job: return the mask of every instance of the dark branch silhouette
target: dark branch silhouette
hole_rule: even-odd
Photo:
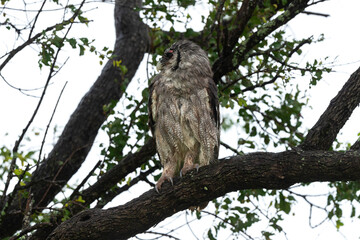
[[[306,183],[318,181],[360,180],[360,152],[356,151],[342,152],[312,151],[288,151],[279,153],[255,153],[242,156],[237,156],[225,159],[216,164],[200,167],[199,172],[193,171],[181,179],[176,178],[172,187],[170,183],[165,183],[159,195],[153,188],[139,197],[123,205],[105,210],[97,209],[91,209],[82,212],[60,225],[48,238],[56,240],[67,239],[94,239],[126,239],[144,231],[175,213],[186,209],[197,204],[214,199],[225,194],[236,190],[265,188],[270,189],[285,189],[296,183]]]

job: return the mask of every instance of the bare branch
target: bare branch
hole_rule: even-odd
[[[10,238],[9,240],[15,240],[20,238],[26,234],[27,234],[33,231],[41,228],[46,227],[52,226],[52,224],[50,223],[43,222],[45,223],[39,223],[35,225],[29,227],[23,230],[17,235]]]
[[[34,22],[32,26],[29,34],[28,39],[30,39],[33,31],[34,29],[38,18],[43,9],[46,2],[46,0],[44,0],[42,4],[35,17]]]
[[[39,166],[41,159],[41,155],[47,134],[49,128],[56,111],[58,104],[61,98],[63,92],[67,84],[67,82],[66,81],[61,91],[54,108],[53,112],[47,125],[46,128],[44,135],[39,152],[38,160],[37,164],[37,168]]]
[[[324,17],[331,17],[329,16],[331,15],[322,13],[307,11],[303,11],[304,14],[311,15],[319,16]]]
[[[0,72],[13,57],[19,52],[27,46],[31,44],[42,35],[43,35],[44,32],[48,32],[62,25],[67,25],[72,24],[74,23],[73,19],[75,19],[78,14],[78,11],[76,11],[72,17],[67,20],[63,21],[63,22],[49,27],[30,38],[25,42],[21,45],[11,51],[3,56],[0,57],[0,59],[6,56],[7,54],[7,57],[2,63],[0,66]]]
[[[0,203],[0,210],[3,211],[6,205],[5,201],[8,188],[13,175],[14,174],[12,174],[16,166],[16,161],[17,157],[16,154],[20,145],[20,144],[38,112],[38,111],[43,100],[48,86],[55,68],[57,59],[60,52],[62,48],[62,46],[60,46],[57,50],[50,68],[49,72],[43,91],[38,103],[30,119],[19,138],[15,143],[13,150],[12,150],[14,155],[11,161],[9,171],[5,185],[2,197]],[[76,18],[79,13],[81,8],[84,4],[85,0],[84,0],[78,9],[73,15],[74,19]],[[70,30],[73,25],[72,21],[69,27],[66,32],[63,38],[63,42],[67,36]]]

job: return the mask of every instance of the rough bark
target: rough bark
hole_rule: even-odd
[[[107,117],[103,110],[103,106],[119,99],[122,95],[129,81],[134,75],[149,45],[149,40],[147,28],[142,22],[137,11],[133,10],[135,6],[140,6],[141,1],[128,1],[122,0],[116,2],[115,11],[116,42],[114,47],[115,61],[122,60],[122,65],[126,66],[128,70],[125,75],[119,68],[114,67],[113,60],[108,61],[104,67],[101,74],[88,92],[83,98],[74,112],[71,116],[62,134],[53,149],[39,167],[33,174],[31,182],[34,183],[39,182],[31,187],[34,203],[34,208],[38,208],[45,207],[55,196],[80,167],[87,155],[91,147],[99,129]],[[23,216],[23,209],[25,209],[26,200],[20,197],[14,199],[11,204],[7,209],[6,215],[2,217],[0,225],[0,238],[13,234],[17,230],[21,228]]]
[[[356,151],[360,150],[360,138],[351,146],[350,150]]]
[[[360,153],[356,151],[342,152],[308,151],[287,151],[279,153],[255,153],[243,156],[238,156],[223,160],[219,163],[200,168],[198,173],[193,171],[181,179],[175,179],[174,186],[165,183],[160,194],[153,190],[148,191],[139,197],[121,206],[105,210],[93,209],[82,212],[59,226],[49,237],[49,239],[125,239],[140,233],[173,214],[205,201],[209,201],[226,193],[243,189],[256,189],[260,188],[275,189],[284,189],[296,183],[304,182],[350,180],[360,180]]]
[[[354,110],[360,103],[360,67],[350,77],[343,87],[339,92],[331,101],[328,107],[325,111],[321,116],[318,121],[309,131],[303,143],[300,147],[304,150],[326,150],[330,149],[336,137],[340,130],[345,124],[351,115]]]
[[[85,203],[72,202],[76,204],[69,203],[66,209],[68,213],[71,213],[70,217],[89,207],[94,201],[106,195],[107,192],[128,175],[128,173],[135,171],[138,167],[147,162],[156,153],[155,140],[152,138],[150,138],[139,151],[133,154],[131,153],[126,156],[113,168],[100,177],[98,181],[89,187],[75,195],[73,197],[70,201],[77,199],[80,195]],[[42,228],[37,230],[31,237],[31,240],[39,240],[44,239],[61,223],[61,219],[64,217],[64,212],[60,212],[53,216],[51,225],[42,227]]]

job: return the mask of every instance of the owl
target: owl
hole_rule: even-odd
[[[162,174],[155,187],[156,191],[159,192],[164,181],[168,181],[173,183],[173,177],[177,175],[182,176],[192,169],[199,169],[199,167],[216,162],[218,158],[220,132],[219,129],[219,104],[217,91],[217,87],[213,79],[213,75],[208,57],[205,51],[201,49],[198,45],[188,40],[180,40],[165,51],[156,68],[161,72],[154,77],[149,86],[149,100],[148,104],[149,120],[149,124],[152,134],[155,139],[157,151],[163,168]]]

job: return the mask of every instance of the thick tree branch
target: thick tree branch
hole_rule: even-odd
[[[263,40],[272,32],[284,25],[292,19],[298,14],[302,12],[308,5],[309,0],[295,0],[290,3],[285,12],[273,20],[268,22],[263,25],[252,35],[243,42],[242,42],[238,48],[234,49],[232,53],[225,55],[221,57],[213,63],[214,81],[219,82],[220,78],[229,72],[235,70],[246,56],[247,53],[255,46]],[[233,64],[233,59],[236,58],[237,64]]]
[[[120,161],[119,164],[107,172],[94,184],[81,192],[80,193],[77,189],[70,198],[70,201],[74,201],[73,204],[68,203],[66,209],[67,214],[71,213],[70,217],[89,207],[91,203],[100,198],[109,199],[109,201],[98,203],[96,207],[99,208],[107,203],[118,194],[115,187],[117,183],[126,177],[130,173],[134,171],[143,164],[147,162],[156,152],[155,140],[151,137],[138,152],[129,154]],[[65,211],[62,211],[54,215],[53,220],[53,225],[39,230],[32,236],[31,240],[43,239],[51,233],[61,221],[64,216]],[[78,196],[82,197],[84,203],[76,202]],[[139,177],[138,180],[143,178]]]
[[[331,101],[328,107],[319,119],[317,123],[310,129],[303,143],[300,147],[305,150],[328,150],[336,138],[337,134],[347,121],[351,115],[353,111],[360,103],[360,67],[350,77],[343,87],[339,92]]]
[[[360,153],[356,151],[342,152],[310,151],[287,151],[279,153],[255,153],[243,156],[237,156],[223,160],[219,163],[203,167],[197,173],[193,171],[181,179],[175,179],[174,186],[165,183],[160,194],[153,190],[148,191],[139,197],[121,206],[105,210],[95,209],[84,211],[62,224],[50,235],[48,239],[125,239],[145,231],[155,224],[172,215],[189,207],[215,198],[236,190],[265,188],[272,189],[284,189],[296,183],[304,182],[306,183],[318,181],[360,180]]]
[[[359,151],[360,149],[360,138],[351,146],[350,150],[357,151]]]
[[[106,115],[103,111],[103,106],[119,99],[122,95],[123,91],[134,75],[149,45],[149,40],[147,28],[142,22],[137,11],[133,9],[137,4],[141,4],[141,1],[133,1],[117,0],[115,7],[115,13],[116,41],[114,49],[114,53],[116,57],[112,60],[108,61],[97,80],[89,91],[83,98],[75,111],[70,118],[63,132],[54,148],[50,153],[48,157],[33,174],[32,182],[36,182],[40,179],[48,179],[53,183],[45,184],[34,184],[31,191],[34,195],[34,208],[45,207],[54,197],[79,168],[85,159],[91,147],[100,127],[106,119]],[[21,223],[23,216],[21,208],[24,208],[25,201],[20,196],[19,199],[13,200],[14,204],[8,208],[7,214],[2,217],[0,225],[0,238],[13,233],[21,227]],[[127,66],[127,71],[125,75],[119,68],[114,67],[113,61],[123,60],[121,64]]]
[[[231,51],[239,40],[239,39],[245,28],[248,22],[252,16],[255,9],[258,4],[259,0],[244,0],[242,3],[240,10],[237,13],[234,22],[233,26],[238,26],[233,30],[230,33],[228,45],[224,46],[224,53],[228,53],[227,48]]]
[[[148,161],[156,152],[155,141],[152,137],[139,151],[133,154],[130,154],[120,161],[120,163],[110,170],[105,174],[93,185],[81,192],[82,198],[85,200],[86,204],[89,204],[103,195],[124,178],[130,173],[136,170],[140,166]]]

